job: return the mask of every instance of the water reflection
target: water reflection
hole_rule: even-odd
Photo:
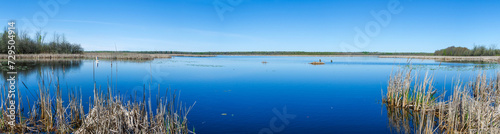
[[[253,132],[257,133],[263,128],[269,127],[269,119],[275,116],[271,109],[285,106],[298,117],[286,127],[285,133],[390,133],[391,130],[403,133],[415,133],[415,122],[426,121],[417,113],[395,109],[387,109],[390,115],[381,115],[380,110],[385,112],[386,108],[380,106],[374,100],[380,100],[380,89],[387,86],[387,82],[390,74],[398,65],[402,67],[407,64],[406,60],[396,59],[384,59],[373,57],[293,57],[247,56],[219,56],[215,57],[178,57],[171,59],[157,59],[150,61],[111,61],[100,60],[98,68],[93,60],[39,61],[32,61],[23,63],[26,69],[20,68],[18,73],[27,76],[19,78],[20,82],[24,82],[27,86],[19,85],[20,93],[33,101],[29,91],[36,95],[39,88],[40,72],[46,76],[54,76],[47,73],[58,73],[57,77],[60,81],[63,100],[73,91],[80,92],[83,99],[84,109],[88,109],[88,102],[92,102],[94,83],[98,88],[105,89],[111,88],[125,100],[140,100],[144,96],[152,96],[152,108],[157,105],[154,99],[159,94],[165,93],[167,88],[182,91],[182,101],[191,104],[196,101],[196,105],[188,118],[198,133],[236,133]],[[431,60],[412,62],[413,66],[449,68],[474,68],[489,67],[488,65],[465,63],[442,63]],[[461,73],[470,73],[470,71],[445,71],[436,71],[436,87],[446,87],[450,85],[451,77]],[[333,60],[322,66],[313,66],[306,63],[319,59],[326,61]],[[389,122],[397,127],[387,128]],[[30,108],[26,101],[25,105],[24,109]],[[137,94],[139,98],[128,97]],[[491,73],[496,70],[486,70]],[[469,75],[463,74],[464,79]],[[264,60],[268,64],[261,64]],[[6,73],[3,72],[4,81]]]
[[[424,112],[411,110],[403,108],[396,107],[386,106],[389,128],[392,132],[404,134],[417,133],[430,133],[435,132],[440,130],[434,128],[437,128],[436,124],[438,124],[437,119],[434,114],[434,111]],[[437,132],[440,133],[442,132]]]
[[[36,73],[40,75],[43,71],[49,71],[53,73],[57,76],[65,76],[66,72],[73,71],[78,71],[81,67],[83,63],[82,60],[23,60],[19,61],[16,61],[15,64],[16,69],[15,70],[19,76],[23,76],[27,77],[28,75]],[[8,71],[10,71],[9,67],[7,65],[7,61],[2,61],[1,64],[0,68],[2,71],[1,76],[2,74],[2,78],[7,79],[8,75],[7,74]]]

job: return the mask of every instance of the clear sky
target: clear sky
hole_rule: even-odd
[[[50,35],[54,32],[63,33],[69,41],[81,44],[85,50],[115,50],[115,42],[118,50],[202,51],[368,51],[391,52],[430,52],[453,45],[471,47],[475,44],[484,45],[500,44],[500,0],[468,0],[464,1],[456,0],[375,0],[166,0],[162,1],[102,0],[98,1],[88,0],[10,0],[3,1],[0,10],[0,18],[7,26],[7,20],[16,19],[18,29],[26,30],[33,34],[39,27]],[[371,10],[375,13],[389,13],[390,19],[384,14],[378,17],[371,14]],[[399,9],[397,13],[389,12],[394,9]]]

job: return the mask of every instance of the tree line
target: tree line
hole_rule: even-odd
[[[21,32],[15,31],[16,34],[14,38],[15,42],[15,46],[16,54],[38,54],[42,53],[65,54],[76,54],[83,53],[84,49],[78,44],[67,41],[65,36],[60,34],[54,33],[52,41],[45,41],[47,36],[47,32],[38,31],[35,33],[34,38],[31,38],[27,32]],[[3,33],[0,33],[1,38],[0,39],[0,53],[6,54],[8,50],[8,43],[7,43],[9,39],[8,35],[8,31],[6,28]]]
[[[441,56],[495,56],[500,55],[500,49],[498,49],[497,50],[496,45],[492,45],[489,47],[487,47],[483,45],[475,45],[472,50],[465,47],[458,47],[452,46],[444,49],[436,50],[434,54],[434,55]]]

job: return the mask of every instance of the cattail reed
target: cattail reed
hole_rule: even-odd
[[[135,101],[125,100],[118,96],[112,96],[111,92],[112,88],[108,88],[104,91],[94,86],[94,93],[93,100],[89,100],[89,110],[85,113],[82,100],[81,90],[70,90],[68,96],[69,99],[63,100],[58,78],[56,77],[48,77],[50,72],[40,78],[39,86],[38,90],[33,98],[35,99],[32,106],[26,113],[20,114],[14,128],[6,123],[7,119],[6,99],[5,95],[6,91],[5,86],[0,92],[0,132],[5,133],[9,132],[16,133],[80,133],[84,134],[91,133],[157,133],[182,134],[195,133],[188,128],[187,120],[187,115],[191,110],[193,105],[188,107],[176,98],[176,92],[167,90],[164,97],[156,97],[158,102],[154,114],[151,105],[151,100]],[[55,97],[51,96],[55,93]]]
[[[489,77],[485,74],[478,74],[477,77],[467,82],[458,80],[453,83],[453,90],[451,95],[445,98],[444,95],[436,96],[436,91],[433,86],[433,78],[426,73],[425,77],[419,81],[416,73],[412,74],[412,70],[403,70],[392,74],[387,88],[387,92],[383,100],[386,105],[389,121],[394,131],[404,133],[500,133],[500,90],[498,90],[500,73],[497,73],[495,76]],[[443,94],[447,91],[442,90]]]

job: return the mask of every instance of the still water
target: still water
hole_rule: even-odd
[[[37,89],[41,79],[45,79],[49,76],[59,81],[64,99],[69,92],[80,92],[86,107],[93,94],[94,80],[97,87],[102,89],[111,88],[124,99],[129,99],[133,96],[149,96],[153,98],[164,95],[167,88],[176,89],[180,95],[180,101],[189,106],[196,102],[194,107],[188,116],[190,127],[194,127],[196,133],[228,133],[232,134],[249,133],[360,133],[390,133],[386,111],[380,102],[391,72],[400,69],[414,68],[422,77],[427,72],[434,76],[436,88],[445,88],[450,89],[453,81],[459,79],[468,80],[472,76],[481,72],[492,74],[497,71],[497,64],[469,63],[448,63],[431,60],[415,60],[369,57],[291,57],[269,56],[218,56],[216,57],[175,57],[171,59],[157,59],[150,61],[101,61],[96,65],[93,60],[58,61],[44,62],[30,62],[23,65],[27,67],[18,74],[20,91],[23,98],[23,103],[27,104],[27,99],[34,100],[30,94]],[[324,61],[325,65],[311,65],[307,63],[320,60]],[[4,82],[6,77],[4,72],[2,78]]]

